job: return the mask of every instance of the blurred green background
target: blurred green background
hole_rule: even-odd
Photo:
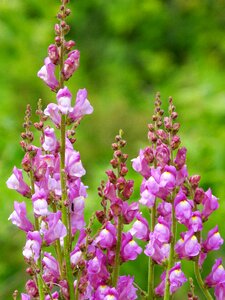
[[[188,158],[189,174],[202,174],[202,188],[212,187],[214,194],[220,198],[220,211],[213,214],[206,227],[210,230],[218,222],[220,231],[225,238],[225,227],[223,223],[225,214],[225,37],[225,0],[140,0],[73,0],[70,5],[72,13],[68,20],[72,27],[70,38],[75,39],[81,54],[81,65],[75,76],[68,83],[70,90],[75,94],[78,88],[88,88],[89,98],[95,110],[94,114],[85,118],[78,130],[76,147],[80,152],[87,174],[84,180],[90,188],[87,203],[87,217],[95,208],[100,206],[96,191],[101,179],[106,179],[104,171],[109,165],[112,153],[111,144],[119,129],[123,129],[128,143],[127,152],[131,158],[136,157],[140,147],[147,145],[147,124],[153,110],[154,96],[157,91],[161,92],[165,110],[168,96],[172,95],[179,114],[182,143],[188,150]],[[0,118],[0,181],[1,185],[0,204],[0,299],[11,299],[12,292],[17,288],[22,290],[25,279],[25,266],[21,252],[26,236],[7,220],[13,209],[13,201],[23,199],[14,192],[6,189],[5,182],[10,175],[14,164],[19,167],[23,153],[19,146],[20,136],[26,104],[30,103],[35,111],[38,98],[42,98],[45,104],[55,101],[54,96],[36,75],[42,65],[49,44],[53,42],[53,29],[59,1],[49,0],[0,0],[0,97],[1,101]],[[141,287],[145,289],[147,273],[146,267],[147,259],[142,255],[137,261],[124,266],[123,271],[132,273]],[[210,254],[204,270],[204,276],[210,270],[216,255],[222,256],[225,262],[225,246],[218,252]],[[130,176],[135,176],[136,180],[134,199],[138,199],[141,178],[132,171]],[[192,275],[192,263],[185,263],[187,276]],[[175,300],[185,293],[183,289]]]

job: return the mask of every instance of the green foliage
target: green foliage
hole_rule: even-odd
[[[166,107],[167,97],[172,94],[180,116],[182,140],[188,151],[189,174],[198,173],[202,175],[202,185],[205,189],[211,186],[215,195],[220,198],[221,208],[219,213],[215,214],[215,219],[219,224],[221,233],[225,236],[225,229],[222,225],[225,208],[224,200],[225,196],[224,184],[225,180],[225,92],[224,88],[225,68],[225,49],[224,28],[225,18],[224,1],[198,0],[194,1],[178,0],[165,1],[161,0],[116,0],[112,1],[98,0],[78,0],[71,3],[72,13],[70,20],[72,30],[70,34],[77,42],[77,46],[81,53],[81,66],[69,85],[74,94],[78,88],[86,87],[89,92],[89,98],[95,109],[94,114],[83,121],[77,135],[78,141],[76,147],[80,150],[83,162],[87,170],[86,182],[90,188],[87,206],[89,212],[100,206],[96,191],[100,180],[105,178],[104,171],[111,157],[110,146],[114,136],[122,127],[128,142],[127,151],[132,159],[136,156],[139,148],[147,144],[146,133],[146,126],[152,111],[155,92],[160,90]],[[23,121],[23,112],[27,103],[31,103],[34,112],[39,96],[43,99],[44,104],[54,100],[45,86],[35,75],[42,65],[47,52],[48,43],[53,42],[54,15],[60,1],[30,0],[2,0],[0,4],[0,97],[1,101],[0,120],[0,138],[1,156],[0,160],[1,206],[0,212],[1,228],[0,298],[9,299],[14,289],[18,288],[24,266],[21,252],[24,242],[24,236],[6,220],[13,209],[13,199],[20,200],[14,192],[6,190],[5,183],[14,165],[18,166],[23,154],[19,147],[19,137]],[[135,275],[139,284],[145,288],[146,262],[140,260],[129,268]],[[136,184],[135,196],[138,200],[138,184]],[[211,222],[207,228],[212,228],[215,223]],[[209,269],[214,258],[212,254]]]

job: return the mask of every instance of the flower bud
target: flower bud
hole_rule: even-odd
[[[196,204],[201,204],[203,199],[204,199],[205,195],[205,193],[203,189],[201,188],[196,188],[195,194],[194,196],[194,200]]]
[[[190,177],[189,179],[190,185],[191,183],[192,188],[196,189],[198,187],[201,177],[200,175],[194,175]]]
[[[56,65],[59,63],[59,57],[58,48],[55,44],[51,44],[48,48],[48,55],[52,63]]]

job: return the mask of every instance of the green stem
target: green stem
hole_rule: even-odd
[[[210,293],[206,286],[205,285],[202,279],[202,277],[199,269],[198,260],[200,259],[197,259],[194,264],[195,275],[198,283],[204,295],[207,300],[213,300],[213,298]]]
[[[151,300],[155,298],[154,291],[154,266],[155,264],[152,258],[150,257],[149,258],[148,278],[148,300]],[[151,215],[151,219],[150,230],[152,232],[154,231],[156,215],[156,202],[153,207],[152,207],[150,211]]]
[[[174,207],[172,205],[172,220],[171,231],[172,235],[171,236],[170,251],[168,263],[166,273],[165,290],[164,296],[164,300],[168,300],[171,299],[170,292],[170,291],[169,272],[173,266],[174,262],[174,249],[176,237],[176,223]]]
[[[204,283],[200,272],[199,265],[199,255],[198,255],[194,264],[194,268],[196,279],[198,283],[198,284],[202,291],[204,295],[207,300],[211,300],[213,299],[210,293]],[[197,238],[200,243],[201,240],[201,232],[197,232],[196,235]]]
[[[79,300],[79,286],[81,275],[81,270],[78,271],[77,280],[75,292],[75,300]]]
[[[122,219],[122,215],[118,216],[117,234],[117,241],[116,248],[115,263],[114,270],[112,280],[112,284],[114,288],[115,286],[116,288],[119,275],[120,263],[120,253],[122,237],[123,224]]]

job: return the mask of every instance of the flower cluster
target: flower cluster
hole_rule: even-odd
[[[200,175],[189,176],[186,161],[186,148],[180,146],[181,142],[178,133],[180,125],[176,120],[178,116],[171,97],[169,101],[169,115],[164,117],[159,94],[156,96],[154,113],[152,118],[153,122],[148,125],[148,137],[150,144],[139,152],[138,157],[132,160],[133,169],[142,176],[139,200],[133,196],[134,180],[128,179],[127,154],[123,152],[126,144],[121,130],[112,145],[113,157],[110,162],[111,168],[106,171],[107,180],[101,182],[98,192],[101,202],[101,209],[94,212],[88,224],[85,224],[84,211],[87,188],[82,181],[85,172],[79,153],[74,148],[76,130],[84,116],[92,113],[93,109],[87,97],[87,89],[79,89],[75,98],[65,84],[79,67],[80,52],[74,48],[75,42],[71,40],[67,41],[65,37],[70,28],[66,21],[71,12],[67,7],[69,0],[63,0],[57,17],[59,22],[55,26],[55,43],[48,46],[48,54],[38,75],[55,94],[55,102],[48,104],[44,111],[40,100],[37,109],[38,122],[31,123],[31,109],[28,104],[25,115],[24,130],[21,135],[21,146],[25,152],[21,169],[14,167],[13,172],[7,182],[8,188],[16,190],[32,204],[32,216],[26,211],[26,202],[14,202],[14,210],[8,219],[26,234],[26,241],[22,252],[27,266],[27,273],[31,276],[25,285],[26,293],[21,294],[21,300],[50,300],[54,299],[77,300],[133,300],[138,298],[138,292],[145,299],[153,299],[163,297],[167,300],[187,281],[187,275],[182,268],[182,260],[194,261],[197,281],[206,299],[212,299],[209,289],[214,287],[216,300],[225,300],[225,273],[221,259],[217,259],[211,273],[203,281],[200,271],[208,254],[212,251],[218,250],[223,243],[217,225],[209,231],[205,240],[201,234],[209,217],[219,207],[218,200],[208,188],[207,192],[200,188]],[[121,265],[137,259],[140,254],[148,257],[148,281],[146,292],[135,283],[133,275],[121,275]],[[160,284],[155,284],[155,264],[161,269]],[[38,147],[33,143],[34,137],[33,128],[39,131],[40,139]],[[198,299],[191,284],[191,290],[188,294],[188,299]],[[94,229],[94,222],[98,223],[98,230]],[[178,238],[177,227],[181,233]],[[16,291],[12,297],[17,298]]]

